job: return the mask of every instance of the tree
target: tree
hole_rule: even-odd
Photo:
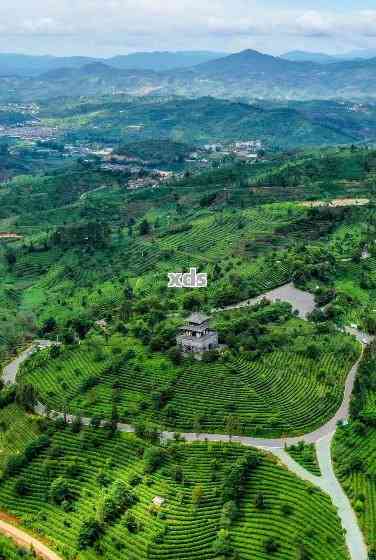
[[[225,421],[226,431],[229,436],[230,442],[234,433],[239,432],[240,428],[240,420],[237,416],[231,415],[230,415],[225,418]]]
[[[69,501],[73,498],[70,486],[69,481],[62,477],[58,477],[51,483],[49,493],[49,497],[51,501],[59,505],[61,505],[63,501]]]
[[[5,476],[12,476],[19,473],[23,467],[24,467],[27,462],[25,457],[22,453],[18,455],[10,455],[6,461],[4,468],[4,472]]]
[[[101,524],[93,517],[85,520],[82,524],[79,530],[78,539],[78,548],[82,550],[94,545],[103,533],[103,528]]]
[[[17,385],[16,396],[16,401],[23,407],[27,410],[32,410],[35,405],[37,400],[36,393],[34,387],[30,384],[21,384],[23,383]]]
[[[192,491],[192,504],[194,507],[198,507],[202,501],[202,500],[204,496],[204,490],[202,485],[200,484],[196,484],[198,485],[195,485]]]
[[[95,415],[91,418],[90,422],[90,426],[94,429],[98,429],[101,426],[101,422],[102,420],[100,416],[99,415]]]
[[[146,218],[140,223],[139,228],[139,232],[140,236],[144,236],[149,234],[151,229],[151,227],[149,223]]]
[[[213,550],[216,557],[221,558],[225,558],[229,557],[232,553],[232,549],[230,543],[230,535],[228,530],[222,528],[218,533],[216,538],[213,544]]]
[[[139,529],[139,524],[136,518],[132,512],[128,511],[126,515],[124,520],[124,524],[130,533],[137,533]]]
[[[266,504],[265,503],[265,499],[263,494],[262,493],[258,493],[255,498],[255,504],[256,508],[260,510],[265,509]]]
[[[119,420],[119,416],[118,411],[116,404],[117,403],[113,403],[112,407],[111,418],[111,432],[114,434],[116,432]]]
[[[10,268],[16,263],[17,259],[16,254],[12,249],[8,249],[5,255],[6,260]]]
[[[166,450],[162,448],[154,446],[145,449],[144,456],[145,468],[145,472],[150,474],[154,472],[161,466],[164,461],[166,457]]]
[[[278,541],[274,538],[272,537],[268,537],[264,542],[264,547],[266,552],[272,554],[278,551],[280,547],[280,545]]]
[[[41,329],[42,333],[47,334],[52,332],[56,329],[57,325],[56,321],[54,317],[48,317],[50,318],[46,319]]]
[[[31,490],[30,486],[26,480],[25,478],[21,477],[16,481],[14,488],[15,492],[18,496],[25,496],[29,494]]]
[[[80,432],[82,426],[82,422],[81,417],[79,414],[73,418],[71,425],[71,431],[76,434]]]
[[[235,501],[229,501],[224,504],[222,510],[220,522],[220,526],[224,528],[229,528],[238,515],[239,511],[237,505]]]
[[[194,430],[198,438],[199,434],[200,435],[202,428],[202,418],[199,416],[195,416],[194,419],[193,424]]]

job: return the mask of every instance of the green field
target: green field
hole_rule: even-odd
[[[21,519],[24,526],[44,539],[67,559],[93,560],[97,558],[131,559],[184,558],[203,560],[219,558],[223,547],[230,549],[225,557],[269,559],[268,546],[276,546],[275,558],[286,560],[305,551],[312,560],[324,560],[329,556],[336,560],[348,560],[338,518],[328,498],[278,465],[273,458],[236,445],[171,443],[165,448],[157,448],[133,435],[109,434],[106,429],[88,428],[77,433],[60,424],[59,428],[43,423],[48,445],[17,471],[6,466],[0,486],[0,507]],[[90,546],[79,547],[82,524],[89,520],[97,519],[99,535]],[[251,453],[257,464],[243,473],[240,484],[232,478],[236,461],[247,457]],[[109,497],[118,484],[133,502],[111,510]],[[225,514],[227,501],[238,487],[240,493],[232,497],[234,504],[230,518]],[[157,495],[165,500],[160,508],[151,505]],[[6,451],[8,465],[14,449]],[[29,444],[34,441],[36,436],[30,436]]]

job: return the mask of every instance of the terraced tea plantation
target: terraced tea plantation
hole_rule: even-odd
[[[321,472],[318,462],[315,445],[311,444],[306,444],[302,441],[295,445],[288,447],[287,450],[290,455],[295,461],[301,465],[307,470],[316,476],[320,476]]]
[[[63,350],[54,358],[50,349],[36,355],[24,365],[19,379],[34,386],[40,399],[51,410],[64,410],[89,416],[98,415],[109,420],[115,404],[120,419],[125,422],[151,421],[176,431],[228,432],[228,422],[235,422],[235,433],[272,436],[299,435],[316,429],[333,416],[342,401],[344,382],[360,351],[360,347],[351,337],[337,333],[316,336],[311,328],[307,353],[307,325],[297,321],[294,344],[280,350],[270,352],[251,362],[241,356],[211,363],[185,361],[180,365],[173,365],[168,357],[161,354],[148,352],[139,341],[116,334],[111,338],[89,337],[81,345]]]
[[[19,518],[27,529],[37,534],[66,559],[94,560],[101,558],[127,560],[187,558],[201,560],[220,558],[224,547],[243,560],[257,558],[264,560],[270,557],[270,548],[274,542],[275,558],[287,560],[304,550],[314,560],[347,560],[347,553],[336,513],[328,498],[281,467],[270,457],[237,445],[171,443],[165,448],[156,447],[132,435],[115,434],[103,429],[54,426],[42,422],[44,434],[30,438],[22,464],[5,448],[6,461],[0,488],[0,507]],[[233,478],[237,468],[242,474],[238,482]]]

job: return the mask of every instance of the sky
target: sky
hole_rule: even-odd
[[[330,53],[341,53],[360,48],[376,48],[376,0],[136,0],[0,0],[0,52],[10,52],[32,54],[80,55],[104,57],[138,51],[167,50],[209,50],[225,52],[234,52],[250,48],[273,54],[279,54],[291,50],[324,51]]]

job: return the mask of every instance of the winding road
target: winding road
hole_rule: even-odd
[[[350,402],[361,357],[351,369],[346,380],[342,404],[336,414],[325,424],[315,431],[298,437],[278,439],[265,439],[242,436],[234,436],[204,433],[182,433],[182,437],[188,442],[202,441],[223,442],[234,442],[259,449],[274,454],[285,467],[302,479],[318,487],[328,495],[337,509],[345,533],[345,537],[351,560],[367,560],[368,556],[367,547],[356,516],[349,499],[342,488],[335,475],[331,455],[331,445],[338,423],[348,421],[350,413]],[[292,306],[298,310],[301,317],[305,318],[312,309],[312,302],[305,293],[295,289],[293,285],[289,284],[260,297],[226,309],[230,309],[253,305],[265,297],[273,301],[280,299],[294,303],[298,297],[298,304]],[[285,451],[285,447],[296,444],[301,441],[315,445],[319,464],[322,476],[315,476],[300,465]],[[20,366],[36,349],[50,346],[56,343],[46,340],[38,340],[3,369],[3,379],[6,384],[14,384]],[[353,328],[347,328],[346,331],[357,338],[362,343],[363,349],[373,338]],[[135,432],[134,428],[131,424],[118,423],[118,429],[122,432]],[[48,415],[48,409],[39,402],[35,408],[35,412],[40,415]],[[163,431],[161,435],[161,440],[172,440],[175,436],[175,432]],[[54,555],[41,556],[47,560],[62,560]],[[90,418],[83,418],[81,422],[85,425],[90,425]],[[66,415],[67,422],[71,422],[76,418],[72,415]],[[62,413],[49,411],[56,417],[63,417]],[[30,539],[30,535],[25,532],[24,537]],[[3,527],[0,523],[0,531],[5,532]]]

